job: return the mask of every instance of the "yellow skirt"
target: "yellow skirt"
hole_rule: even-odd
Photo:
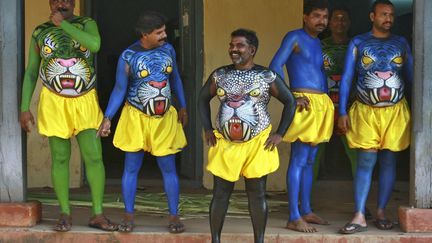
[[[214,175],[229,181],[233,182],[238,180],[241,175],[247,178],[259,178],[275,171],[279,166],[279,155],[276,147],[273,151],[268,150],[264,150],[264,144],[271,132],[271,125],[254,138],[246,142],[241,143],[237,143],[225,140],[222,134],[215,130],[214,132],[217,142],[215,146],[209,148],[208,157],[209,162],[206,168]]]
[[[90,90],[89,92],[81,96],[75,97],[65,97],[57,95],[45,87],[42,87],[38,109],[38,127],[39,133],[48,137],[53,136],[67,139],[75,135],[84,130],[91,129],[98,129],[103,117],[103,115],[98,103],[98,97],[95,89]]]
[[[351,107],[349,112],[349,116],[351,127],[346,136],[348,141],[348,145],[352,148],[369,149],[375,149],[379,150],[386,149],[393,151],[400,151],[405,149],[409,146],[411,133],[410,132],[411,125],[410,122],[410,113],[407,101],[404,99],[394,105],[386,107],[374,107],[355,101]]]
[[[333,103],[327,94],[317,94],[293,92],[295,97],[307,97],[309,100],[309,110],[304,109],[300,112],[298,107],[293,120],[287,132],[283,137],[283,141],[291,143],[299,140],[304,143],[309,143],[313,145],[316,145],[323,142],[328,142],[332,135],[334,120],[334,107]]]
[[[187,144],[185,135],[181,124],[178,120],[177,112],[174,107],[170,107],[163,117],[155,117],[149,116],[127,103],[126,103],[122,111],[113,140],[114,146],[126,152],[135,152],[143,150],[150,153],[155,156],[163,156],[180,152]]]

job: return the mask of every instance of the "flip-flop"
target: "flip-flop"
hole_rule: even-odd
[[[344,234],[353,234],[355,233],[367,231],[368,227],[366,226],[362,226],[358,224],[351,223],[347,223],[344,227],[339,230],[339,233]]]
[[[112,222],[108,219],[102,214],[98,214],[100,215],[96,215],[92,218],[90,220],[88,224],[89,227],[100,229],[106,231],[115,231],[118,229],[118,225]]]
[[[390,220],[386,219],[376,219],[372,222],[374,222],[374,224],[378,229],[383,230],[391,230],[393,228],[393,224]]]

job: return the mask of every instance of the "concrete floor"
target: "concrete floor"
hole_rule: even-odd
[[[432,242],[432,234],[410,234],[404,233],[399,229],[397,219],[397,207],[408,205],[408,182],[397,183],[387,209],[389,218],[395,222],[396,226],[393,230],[385,231],[378,230],[370,221],[368,231],[349,236],[337,234],[338,229],[351,219],[353,208],[352,183],[348,181],[319,181],[314,185],[313,200],[313,211],[329,221],[332,225],[324,226],[317,226],[318,233],[308,234],[291,231],[284,228],[288,215],[286,207],[277,212],[270,212],[268,220],[266,234],[266,242],[370,242]],[[12,229],[4,228],[0,229],[0,242],[7,242],[13,238],[15,242],[26,242],[30,239],[35,242],[162,242],[211,242],[208,221],[208,217],[187,219],[183,221],[186,227],[186,232],[178,235],[168,234],[166,229],[167,221],[166,217],[142,214],[138,214],[135,220],[136,228],[132,234],[114,233],[107,233],[86,227],[90,212],[88,207],[73,207],[72,215],[73,219],[73,227],[71,232],[65,233],[52,233],[51,229],[58,216],[58,207],[43,205],[43,219],[41,223],[30,229]],[[253,232],[249,217],[233,217],[228,214],[223,228],[222,237],[223,242],[253,242]],[[112,221],[120,222],[122,215],[122,209],[105,208],[105,213]],[[373,185],[367,205],[372,212],[376,204],[376,185]],[[191,190],[195,193],[209,194],[207,190]],[[119,191],[119,187],[107,188],[110,192]],[[160,190],[160,188],[153,188],[150,190]],[[282,200],[286,196],[281,194]]]

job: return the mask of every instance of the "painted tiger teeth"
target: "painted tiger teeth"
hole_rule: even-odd
[[[251,132],[248,125],[245,123],[242,124],[243,128],[243,139],[244,141],[248,141],[250,139],[251,133]]]
[[[394,101],[395,98],[397,98],[396,95],[396,91],[393,87],[391,90],[391,97],[390,101]]]
[[[371,92],[371,99],[374,104],[378,103],[379,100],[378,95],[378,91],[377,89],[373,89]]]
[[[80,76],[76,76],[76,78],[74,87],[77,91],[78,89],[78,88],[81,84],[82,83],[81,80]]]
[[[55,77],[54,87],[56,91],[60,93],[62,89],[61,86],[60,77],[58,76]]]
[[[154,103],[155,99],[151,99],[149,103],[151,104],[149,104],[151,111],[152,112],[148,114],[154,114]]]

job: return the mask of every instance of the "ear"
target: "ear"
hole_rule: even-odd
[[[373,22],[375,17],[375,13],[373,12],[372,11],[369,15],[371,22]]]
[[[250,46],[250,50],[251,48],[250,52],[253,57],[256,53],[256,47],[252,46]]]

